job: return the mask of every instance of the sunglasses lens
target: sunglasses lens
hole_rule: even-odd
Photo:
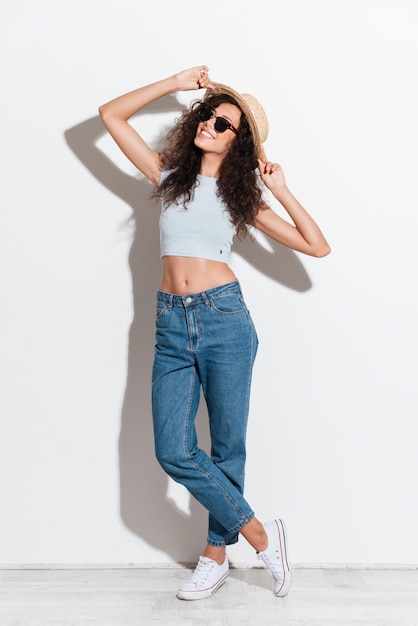
[[[203,105],[200,110],[198,115],[199,121],[203,121],[201,122],[208,121],[213,115],[213,113],[211,108],[205,105]]]
[[[222,133],[226,131],[230,126],[230,125],[224,118],[220,117],[216,117],[214,127],[217,132]]]

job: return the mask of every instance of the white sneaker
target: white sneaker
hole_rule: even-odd
[[[282,520],[278,519],[264,523],[268,539],[268,545],[266,550],[257,553],[258,558],[262,560],[273,575],[274,581],[274,592],[277,597],[282,597],[286,596],[290,588],[292,580],[291,570],[288,562],[287,551],[287,541],[284,523]]]
[[[209,597],[216,592],[225,581],[229,573],[229,563],[227,557],[221,566],[215,561],[207,557],[201,556],[195,569],[190,579],[183,584],[177,593],[177,598],[185,600],[196,600]]]

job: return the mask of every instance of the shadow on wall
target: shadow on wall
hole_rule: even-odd
[[[78,158],[98,181],[132,207],[134,234],[129,259],[132,280],[134,315],[129,334],[128,374],[122,411],[119,444],[120,482],[120,511],[123,522],[129,529],[153,547],[164,552],[173,560],[179,562],[195,562],[206,540],[207,512],[191,497],[190,514],[184,514],[167,496],[168,479],[155,459],[153,439],[150,395],[154,340],[155,294],[160,279],[159,236],[158,227],[159,207],[148,198],[152,190],[149,182],[124,173],[112,163],[96,145],[97,140],[106,131],[97,115],[65,131],[66,143]],[[257,243],[244,241],[234,246],[234,250],[261,272],[280,283],[296,291],[307,291],[311,286],[311,282],[298,257],[290,250],[272,242],[273,253],[269,252]],[[180,112],[183,108],[174,96],[167,96],[147,107],[147,113]],[[208,451],[210,446],[205,407],[202,402],[196,419],[200,446]]]

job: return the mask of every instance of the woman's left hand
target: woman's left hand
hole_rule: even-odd
[[[269,190],[273,192],[285,187],[286,187],[286,183],[283,171],[281,167],[278,163],[274,163],[268,160],[263,147],[262,146],[260,158],[258,160],[259,169],[262,180]]]

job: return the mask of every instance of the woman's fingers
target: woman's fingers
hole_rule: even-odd
[[[272,161],[265,161],[261,159],[258,159],[259,167],[261,173],[270,175],[277,171],[281,169],[279,164],[271,162]]]

